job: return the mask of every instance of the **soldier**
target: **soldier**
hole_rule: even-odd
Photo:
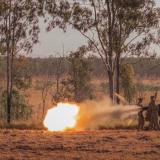
[[[145,120],[144,122],[143,110],[140,110],[138,113],[138,130],[143,130],[144,128]]]
[[[137,106],[141,107],[140,111],[138,113],[138,130],[143,130],[144,128],[144,122],[145,124],[143,113],[143,108],[142,101],[143,103],[143,98],[138,98],[138,101]]]
[[[158,114],[158,107],[155,103],[157,95],[157,91],[155,95],[156,96],[152,96],[151,95],[150,100],[148,111],[149,116],[150,114],[149,125],[149,129],[159,130],[157,129],[159,129]]]
[[[138,101],[137,106],[143,107],[142,102],[143,102],[143,98],[138,98]]]
[[[160,104],[156,105],[158,106],[158,117],[160,117]],[[160,127],[160,118],[159,120],[159,129]]]

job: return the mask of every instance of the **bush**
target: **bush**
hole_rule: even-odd
[[[12,94],[13,98],[12,101],[11,116],[12,120],[26,120],[30,118],[32,114],[32,110],[30,105],[27,102],[24,96],[25,95],[20,94],[17,90],[13,90],[13,96]],[[6,99],[7,94],[5,90],[4,92],[3,90],[0,102],[1,107],[0,112],[0,119],[6,119],[7,113],[7,100],[6,102],[7,98]]]
[[[121,65],[120,76],[120,80],[121,88],[123,92],[124,96],[127,100],[129,103],[133,101],[134,97],[136,94],[136,83],[134,82],[135,76],[134,70],[132,66],[133,65],[127,64],[123,64]]]

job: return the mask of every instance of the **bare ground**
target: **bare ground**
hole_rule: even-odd
[[[129,130],[119,130],[97,131],[92,131],[72,132],[56,133],[52,133],[45,131],[37,131],[7,130],[0,130],[0,160],[159,160],[160,156],[160,132],[150,132],[148,131],[144,132],[140,132]]]

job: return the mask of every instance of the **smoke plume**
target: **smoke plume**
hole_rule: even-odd
[[[117,122],[118,124],[121,120],[122,123],[124,121],[130,123],[133,121],[135,121],[137,117],[137,113],[139,109],[139,107],[135,105],[113,105],[110,100],[109,98],[104,98],[103,100],[95,101],[88,100],[80,104],[79,103],[80,109],[80,114],[79,118],[78,127],[80,129],[96,129],[100,126],[102,125],[109,124]]]

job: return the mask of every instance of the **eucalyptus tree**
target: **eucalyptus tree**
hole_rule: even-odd
[[[92,97],[92,92],[91,77],[92,69],[89,64],[89,59],[86,54],[86,49],[88,49],[84,46],[80,46],[75,52],[71,52],[68,58],[69,66],[69,75],[67,79],[62,82],[65,88],[65,96],[70,99],[74,101],[79,102],[83,101],[87,99],[91,99]]]
[[[114,97],[114,88],[119,94],[119,69],[121,57],[123,57],[124,53],[128,56],[133,54],[138,56],[148,46],[152,43],[156,43],[155,38],[153,33],[158,26],[158,12],[154,6],[154,0],[102,0],[85,0],[81,1],[69,0],[59,0],[61,1],[53,0],[48,1],[40,0],[47,4],[45,8],[50,16],[48,19],[48,31],[52,30],[57,24],[61,29],[66,29],[67,25],[71,26],[76,30],[80,32],[88,41],[89,46],[91,51],[97,53],[101,58],[104,65],[106,71],[106,75],[109,81],[109,93],[112,101]],[[117,77],[115,82],[115,77]]]
[[[116,58],[115,63],[116,61],[115,70],[116,74],[115,79],[116,77],[115,85],[116,83],[116,88],[115,92],[119,94],[120,90],[120,68],[121,58],[125,56],[129,57],[130,56],[134,56],[141,57],[139,56],[151,57],[156,55],[151,51],[152,45],[154,45],[158,43],[159,39],[157,36],[159,25],[159,12],[157,8],[155,8],[155,5],[154,0],[139,0],[131,1],[119,0],[111,3],[116,3],[116,5],[115,9],[117,12],[116,21],[114,27],[113,33],[114,33],[113,37],[114,51],[116,55]],[[119,99],[117,97],[117,103],[119,103]]]
[[[6,56],[7,66],[6,72],[7,78],[6,76],[7,82],[7,122],[10,123],[11,121],[11,111],[12,107],[13,81],[14,83],[13,78],[14,58],[18,56],[20,54],[26,54],[32,51],[33,44],[37,43],[38,41],[38,35],[39,31],[38,22],[38,18],[37,11],[38,9],[36,1],[32,0],[1,0],[0,3],[1,3],[0,20],[0,43],[2,46],[3,50],[3,54],[7,55]]]

